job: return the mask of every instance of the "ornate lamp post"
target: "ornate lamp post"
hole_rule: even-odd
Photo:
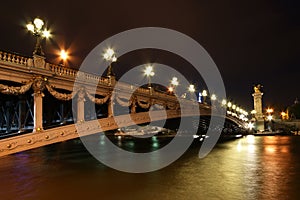
[[[35,49],[33,53],[35,55],[44,56],[44,52],[42,50],[41,42],[43,38],[48,38],[51,36],[49,30],[44,29],[43,31],[42,29],[44,25],[44,22],[40,19],[39,18],[35,18],[33,22],[34,23],[30,22],[30,23],[26,25],[28,31],[32,32],[32,33],[36,38],[36,42]]]
[[[112,68],[112,63],[117,61],[117,58],[115,52],[112,48],[108,48],[104,54],[103,53],[103,58],[108,62],[110,62],[107,73],[107,76],[110,77],[115,75]]]

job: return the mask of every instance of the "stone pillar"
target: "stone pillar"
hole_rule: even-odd
[[[80,89],[79,93],[78,91],[77,104],[77,123],[82,122],[85,120],[85,106],[84,108],[85,100],[85,94],[83,89]]]
[[[114,104],[114,95],[112,95],[109,100],[108,103],[107,107],[108,106],[107,108],[108,112],[108,117],[113,117],[114,116],[114,112],[113,108]]]
[[[258,119],[262,119],[263,118],[262,107],[262,97],[263,93],[253,93],[252,96],[253,94],[254,102],[254,109],[256,112],[255,116],[257,120]]]
[[[34,95],[33,93],[34,99],[34,125],[33,132],[43,131],[43,98],[44,96],[43,91],[45,88],[45,86],[47,79],[43,79],[42,77],[36,77],[34,81],[32,87],[34,91]]]
[[[43,130],[43,98],[43,93],[36,93],[35,91],[34,96],[34,127],[33,132],[37,132]]]
[[[262,99],[263,93],[260,91],[261,87],[260,85],[256,85],[258,86],[254,86],[254,93],[252,94],[254,102],[254,110],[256,111],[255,116],[256,120],[256,126],[257,130],[263,131],[264,129],[264,122],[262,108]]]

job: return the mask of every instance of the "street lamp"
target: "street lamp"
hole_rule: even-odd
[[[234,110],[236,109],[236,105],[234,103],[232,106],[233,111]]]
[[[268,121],[272,121],[273,117],[272,115],[268,115],[267,117]]]
[[[169,89],[172,88],[171,90],[173,91],[168,90],[171,92],[175,92],[176,87],[179,85],[178,78],[177,77],[173,77],[171,81],[171,87],[170,85]]]
[[[178,78],[177,77],[173,77],[171,81],[171,84],[174,86],[178,86],[179,85]]]
[[[117,58],[115,52],[112,48],[108,48],[103,55],[103,58],[108,62],[110,62],[109,65],[107,73],[107,76],[114,76],[113,70],[112,67],[112,63],[117,61]]]
[[[153,66],[149,65],[147,66],[146,67],[144,71],[144,75],[148,77],[148,86],[150,90],[151,88],[151,77],[155,75],[154,71],[153,70]]]
[[[191,86],[190,84],[188,89],[190,93],[194,93],[195,91],[195,86],[191,84]]]
[[[203,90],[202,93],[203,99],[203,103],[206,103],[206,98],[208,95],[207,91],[205,90]]]
[[[282,119],[285,120],[283,119],[288,119],[288,114],[286,112],[282,111],[281,114]]]
[[[188,90],[190,94],[190,98],[192,99],[196,90],[194,85],[192,84],[190,84],[188,88]]]
[[[36,38],[36,44],[35,49],[33,53],[35,55],[37,55],[44,56],[44,52],[42,51],[41,42],[43,38],[48,38],[51,36],[50,31],[45,29],[43,30],[42,30],[44,23],[41,19],[37,18],[35,18],[32,24],[32,22],[31,22],[26,25],[27,30],[31,32]]]
[[[214,94],[211,95],[211,100],[214,101],[217,99],[217,96]]]
[[[68,57],[69,57],[68,52],[64,51],[66,50],[61,50],[60,53],[60,57],[62,61],[62,66],[65,66],[65,62],[67,61]]]
[[[272,108],[268,108],[266,112],[270,115],[271,114],[272,114],[274,110]]]
[[[227,102],[226,99],[223,99],[221,103],[223,105],[221,106],[226,106]]]
[[[168,91],[169,93],[173,93],[174,91],[174,89],[171,85],[169,88],[168,86]]]
[[[227,105],[230,109],[232,107],[232,103],[230,102],[228,102]]]

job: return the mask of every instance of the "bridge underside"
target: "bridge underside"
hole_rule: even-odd
[[[165,120],[168,119],[172,119],[186,117],[191,117],[196,116],[199,114],[192,111],[187,114],[181,113],[180,110],[169,110],[165,111],[152,111],[149,116],[149,112],[145,112],[123,115],[82,122],[80,123],[62,126],[46,130],[39,132],[29,133],[13,137],[0,140],[0,157],[11,154],[52,144],[65,141],[98,133],[118,129],[118,128],[130,126],[138,124],[143,124],[155,121]],[[210,118],[209,113],[203,113],[203,117],[201,114],[201,119],[197,128],[199,132],[206,133],[209,123]],[[225,120],[225,131],[228,127]],[[234,127],[240,127],[237,123]],[[166,115],[161,113],[166,111]]]
[[[121,127],[125,127],[137,124],[142,124],[154,121],[165,120],[166,116],[159,111],[152,111],[150,116],[148,112],[137,113],[117,116],[88,121],[83,122],[75,124],[67,125],[45,130],[39,132],[29,133],[13,137],[0,140],[0,156],[2,156],[19,152],[39,147],[55,143],[69,140],[84,136],[86,136],[97,133],[117,129]],[[168,110],[166,113],[168,119],[184,117],[180,111]],[[193,111],[191,113],[185,116],[193,116]],[[194,114],[196,117],[196,112]]]

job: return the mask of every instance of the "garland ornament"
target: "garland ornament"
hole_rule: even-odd
[[[32,81],[22,86],[16,86],[18,87],[3,85],[4,84],[0,84],[0,93],[11,95],[20,95],[26,93],[31,87],[33,83]]]

